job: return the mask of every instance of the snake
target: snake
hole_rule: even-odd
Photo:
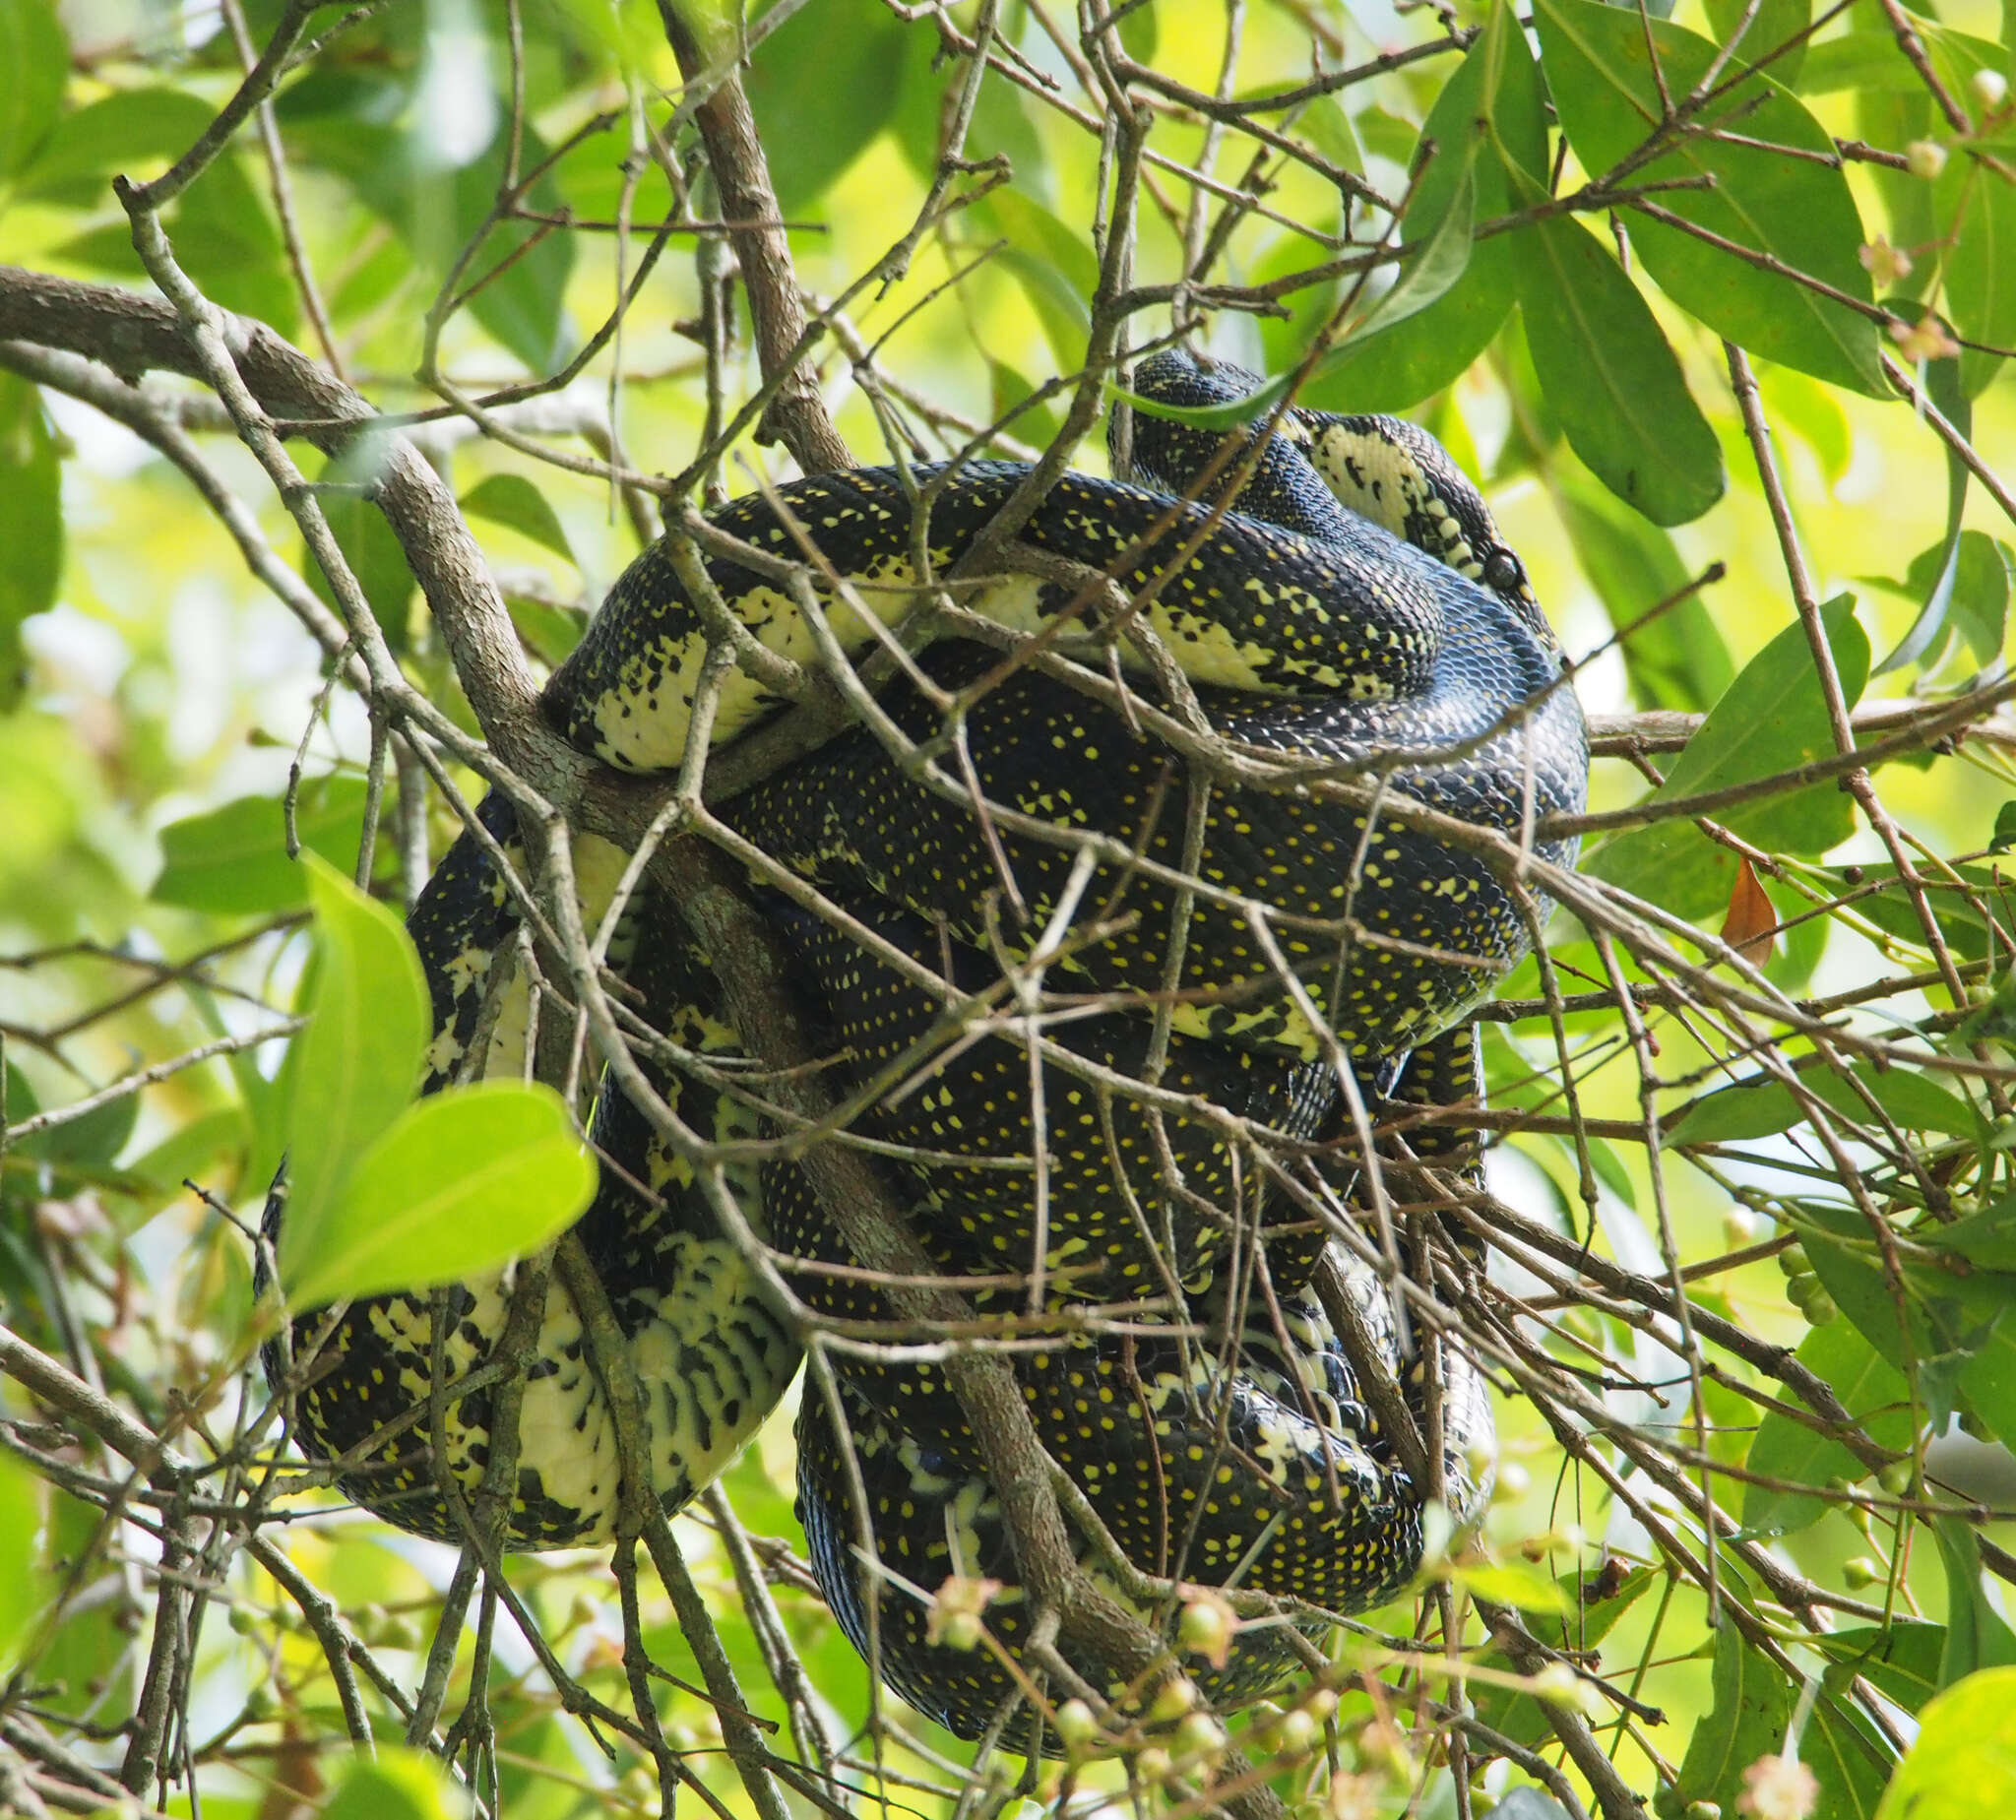
[[[721,806],[800,1004],[892,1201],[980,1323],[1017,1336],[1006,1356],[1043,1448],[1082,1490],[1100,1534],[1077,1538],[1094,1572],[1111,1548],[1164,1587],[1232,1587],[1289,1601],[1198,1681],[1221,1704],[1263,1693],[1294,1664],[1290,1635],[1391,1599],[1418,1568],[1433,1494],[1466,1526],[1486,1500],[1493,1426],[1481,1375],[1459,1344],[1420,1352],[1350,1238],[1361,1116],[1400,1096],[1440,1104],[1478,1090],[1471,1015],[1529,949],[1545,903],[1505,883],[1502,852],[1541,817],[1584,806],[1588,743],[1564,656],[1480,492],[1433,438],[1405,420],[1292,409],[1226,432],[1152,413],[1153,403],[1219,409],[1259,390],[1255,376],[1172,347],[1137,365],[1128,478],[1062,472],[976,576],[960,570],[1032,470],[994,460],[815,473],[713,510],[702,602],[670,539],[648,546],[621,576],[541,699],[550,725],[615,772],[675,771],[704,696],[716,751],[768,722],[785,705],[761,666],[710,660],[709,607],[788,662],[813,667],[889,641],[931,599],[939,627],[857,723]],[[578,1228],[646,1396],[652,1493],[673,1512],[723,1470],[788,1389],[809,1334],[825,1367],[798,1398],[798,1513],[825,1600],[886,1685],[960,1736],[977,1736],[1017,1699],[1031,1617],[987,1465],[940,1369],[914,1347],[825,1346],[820,1334],[904,1336],[801,1170],[788,1159],[696,1172],[610,1074],[594,1097],[598,1193]],[[409,1531],[454,1538],[483,1481],[516,1267],[431,1294],[396,1293],[298,1315],[267,1351],[268,1375],[292,1397],[295,1440],[360,1504]],[[409,921],[435,1002],[426,1090],[523,1068],[539,1036],[526,932],[502,867],[524,858],[513,812],[493,793],[430,878]],[[706,950],[647,882],[608,932],[607,964],[660,1042],[641,1065],[687,1128],[723,1143],[776,1132]],[[536,1549],[607,1540],[619,1496],[614,1424],[578,1309],[554,1278],[530,1335],[506,1544]],[[1439,1412],[1438,1487],[1414,1482],[1374,1418],[1315,1279],[1330,1267],[1414,1410]],[[985,1648],[958,1649],[934,1633],[934,1601],[952,1584],[985,1587]],[[629,855],[578,837],[574,867],[591,930]]]

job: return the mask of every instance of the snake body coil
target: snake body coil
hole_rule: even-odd
[[[1462,1021],[1529,946],[1534,910],[1505,884],[1503,854],[1537,816],[1581,806],[1588,761],[1580,715],[1544,621],[1475,491],[1412,425],[1299,414],[1227,468],[1217,435],[1138,418],[1135,485],[1065,474],[1017,534],[1034,559],[953,586],[963,638],[934,644],[882,699],[879,720],[775,774],[722,813],[766,862],[756,884],[885,1180],[926,1249],[983,1320],[1023,1335],[1009,1358],[1040,1437],[1137,1569],[1169,1582],[1239,1586],[1340,1612],[1366,1608],[1404,1584],[1419,1557],[1425,1492],[1397,1464],[1310,1283],[1327,1242],[1383,1358],[1418,1403],[1431,1390],[1392,1326],[1383,1286],[1337,1247],[1351,1182],[1344,1065],[1367,1098],[1469,1090],[1475,1063]],[[855,1338],[905,1334],[792,1162],[732,1176],[733,1220],[611,1080],[594,1115],[603,1185],[580,1229],[650,1401],[654,1490],[675,1509],[752,1433],[796,1367],[795,1322],[772,1307],[729,1229],[744,1220],[786,1268],[803,1309]],[[959,1732],[975,1736],[1015,1688],[998,1657],[932,1641],[931,1606],[946,1581],[999,1582],[985,1623],[1011,1655],[1028,1633],[1008,1540],[977,1446],[935,1365],[853,1346],[801,1398],[798,1506],[828,1602],[891,1686]],[[392,1295],[299,1322],[268,1369],[300,1386],[303,1436],[360,1500],[405,1527],[445,1535],[487,1460],[491,1361],[509,1305],[510,1274],[437,1298]],[[972,549],[1028,471],[980,463],[954,471],[866,470],[808,478],[715,515],[740,551],[706,563],[719,599],[771,651],[804,663],[864,647]],[[668,547],[634,562],[546,694],[549,717],[583,750],[631,772],[679,765],[708,644]],[[529,1041],[516,915],[493,864],[468,836],[444,860],[411,922],[437,1001],[432,1083],[521,1065]],[[510,1540],[534,1548],[608,1535],[616,1489],[612,1430],[573,1305],[556,1284],[533,1332]],[[652,1077],[688,1126],[713,1139],[766,1130],[706,957],[647,890],[608,951],[647,1019],[678,1046]],[[1480,1505],[1491,1418],[1475,1369],[1450,1344],[1437,1349],[1445,1497],[1460,1522]],[[1179,405],[1236,400],[1253,381],[1171,353],[1143,365],[1136,386]],[[1292,1660],[1283,1629],[1246,1634],[1207,1691],[1230,1701],[1268,1686]],[[740,668],[719,680],[714,741],[732,739],[776,705]],[[588,907],[623,855],[576,843]],[[1040,634],[1040,660],[1002,650],[1006,634]],[[490,833],[510,852],[509,814],[486,805]]]

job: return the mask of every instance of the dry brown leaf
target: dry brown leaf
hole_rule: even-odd
[[[1723,940],[1752,966],[1762,967],[1774,953],[1778,915],[1748,857],[1740,857],[1727,917],[1720,933]]]

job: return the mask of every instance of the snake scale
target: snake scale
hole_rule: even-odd
[[[1391,1597],[1418,1565],[1428,1494],[1394,1459],[1312,1282],[1326,1251],[1412,1405],[1440,1407],[1442,1495],[1459,1526],[1481,1508],[1493,1430],[1480,1377],[1455,1345],[1440,1346],[1435,1386],[1394,1323],[1387,1287],[1338,1243],[1355,1173],[1350,1093],[1447,1103],[1478,1088],[1467,1017],[1529,947],[1531,922],[1485,850],[1409,822],[1410,806],[1514,842],[1536,817],[1582,807],[1588,768],[1583,721],[1548,625],[1476,488],[1414,424],[1294,410],[1266,438],[1134,416],[1131,483],[1064,473],[1017,536],[1041,558],[956,585],[956,626],[902,666],[876,716],[731,800],[722,816],[773,868],[750,885],[788,958],[792,985],[893,1200],[978,1317],[1020,1335],[1008,1356],[1040,1439],[1136,1568],[1170,1582],[1268,1592],[1347,1614]],[[601,1184],[579,1228],[647,1397],[654,1491],[675,1510],[721,1470],[788,1389],[807,1331],[904,1337],[796,1164],[776,1159],[698,1173],[609,1080],[592,1114]],[[963,1736],[976,1736],[1012,1696],[1029,1620],[997,1497],[957,1400],[927,1352],[831,1345],[798,1409],[799,1511],[827,1602],[889,1686]],[[450,1538],[489,1457],[492,1355],[516,1279],[511,1271],[434,1294],[392,1294],[298,1318],[267,1369],[296,1392],[296,1436],[359,1503],[410,1531]],[[841,648],[857,656],[967,552],[1029,471],[977,461],[957,469],[820,473],[712,515],[743,556],[707,561],[720,597],[772,652],[816,664],[815,610]],[[546,714],[576,746],[628,773],[678,767],[707,651],[702,622],[662,544],[634,561],[545,691]],[[486,847],[468,834],[443,858],[409,921],[435,999],[428,1087],[524,1067],[531,1022],[519,916]],[[688,1129],[723,1142],[775,1133],[708,955],[647,886],[611,933],[607,958],[634,1014],[662,1036],[645,1071]],[[549,1284],[523,1395],[509,1542],[533,1549],[606,1539],[618,1489],[614,1430],[577,1310]],[[1139,366],[1138,391],[1176,405],[1218,405],[1252,393],[1252,376],[1169,350]],[[1259,1625],[1199,1681],[1221,1703],[1262,1692],[1293,1663],[1287,1628]],[[986,1649],[956,1649],[933,1632],[933,1603],[947,1583],[989,1586]],[[717,677],[716,746],[762,722],[778,702],[740,667]],[[578,839],[575,869],[592,929],[626,855]],[[744,1223],[788,1276],[798,1309],[775,1301],[732,1229]],[[519,858],[512,813],[494,796],[479,811],[492,845]],[[824,579],[808,598],[778,566],[811,549]],[[1039,634],[1049,667],[1016,657],[1014,634]]]

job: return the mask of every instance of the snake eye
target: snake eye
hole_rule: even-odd
[[[1501,547],[1491,552],[1484,564],[1482,579],[1489,588],[1502,595],[1514,595],[1526,587],[1526,575],[1520,560],[1509,550]]]

